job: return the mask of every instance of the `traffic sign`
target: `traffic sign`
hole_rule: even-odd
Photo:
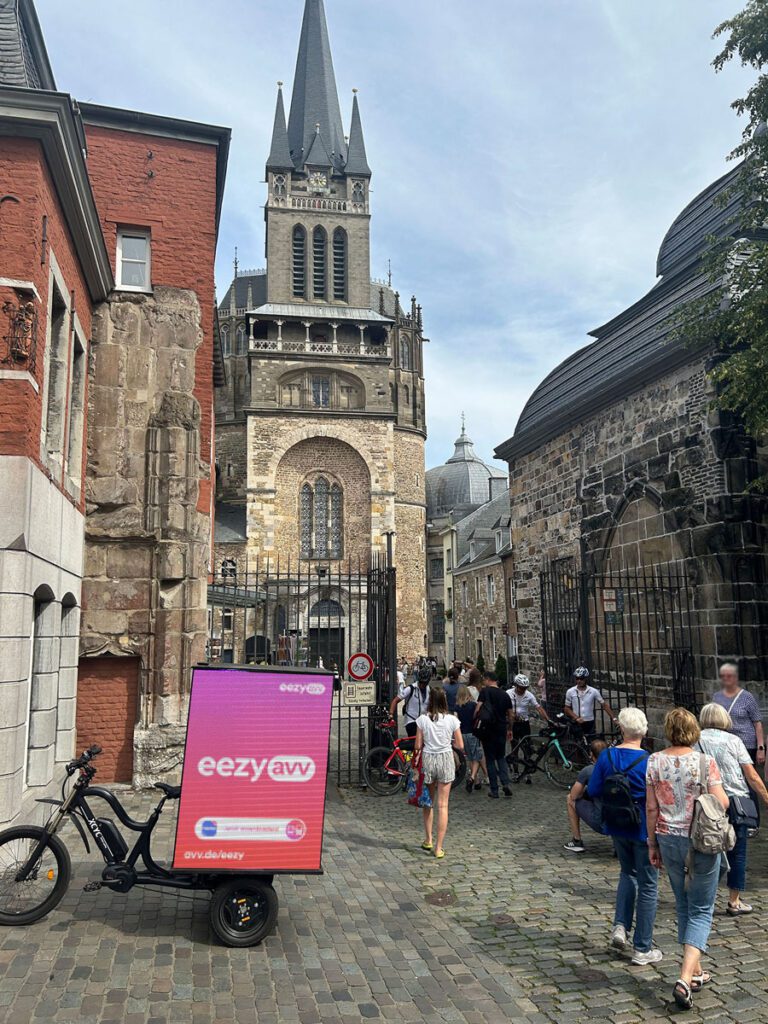
[[[349,659],[347,665],[348,674],[354,681],[363,681],[368,679],[374,673],[374,663],[372,658],[367,653],[359,652],[352,655]]]

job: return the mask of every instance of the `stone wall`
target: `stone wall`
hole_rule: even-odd
[[[395,429],[394,434],[395,532],[394,559],[397,572],[397,610],[398,656],[411,660],[419,655],[428,653],[426,591],[426,520],[424,439],[420,433]]]
[[[482,651],[486,669],[493,670],[497,656],[505,653],[506,647],[504,628],[507,618],[504,569],[500,558],[484,559],[474,566],[464,567],[453,573],[454,599],[454,631],[456,654],[459,659],[471,658],[478,661],[478,639],[482,644]],[[489,599],[488,577],[493,579],[493,600]]]
[[[682,560],[690,581],[697,650],[696,675],[700,697],[711,693],[719,663],[726,658],[739,660],[743,676],[766,703],[765,679],[768,675],[766,566],[766,504],[764,498],[744,493],[745,486],[760,470],[760,454],[755,444],[725,415],[715,411],[702,357],[589,418],[509,465],[520,659],[524,667],[542,663],[541,608],[538,576],[545,561],[570,556],[579,564],[583,539],[586,568],[596,570]]]
[[[206,585],[211,529],[210,516],[198,511],[199,486],[210,477],[209,463],[201,454],[201,410],[193,394],[202,340],[201,312],[195,292],[157,287],[152,296],[117,292],[94,316],[89,418],[85,573],[81,649],[82,657],[107,653],[141,658],[137,779],[145,778],[154,763],[167,763],[167,755],[158,752],[183,738],[183,730],[172,731],[184,723],[191,666],[204,658],[206,637]]]

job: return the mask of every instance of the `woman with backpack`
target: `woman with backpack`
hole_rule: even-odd
[[[446,696],[442,686],[432,686],[429,695],[429,710],[416,720],[415,759],[420,757],[424,783],[429,789],[432,806],[423,808],[425,836],[422,849],[440,859],[444,857],[443,845],[448,823],[448,805],[452,784],[455,778],[455,765],[453,747],[463,752],[463,745],[460,720],[454,715],[449,714]],[[436,811],[437,841],[433,845],[433,826]]]
[[[752,913],[752,907],[740,899],[746,885],[748,835],[750,828],[758,827],[757,796],[768,806],[768,792],[754,765],[750,754],[741,738],[732,732],[733,724],[730,715],[721,704],[713,702],[704,706],[698,716],[702,731],[697,750],[714,758],[720,771],[725,791],[730,800],[729,817],[736,833],[736,844],[728,856],[729,866],[727,877],[729,896],[726,913],[734,917]]]
[[[701,953],[705,952],[712,924],[722,853],[704,853],[695,848],[695,817],[698,799],[710,795],[723,811],[727,811],[729,803],[715,759],[692,749],[701,737],[697,719],[685,709],[675,708],[665,716],[664,731],[670,746],[648,758],[646,806],[649,858],[655,868],[666,868],[676,901],[679,942],[683,945],[683,958],[680,976],[673,989],[673,1000],[684,1010],[692,1007],[694,993],[711,980],[710,974],[701,968]]]
[[[626,948],[629,933],[635,918],[632,964],[643,966],[661,961],[663,953],[652,942],[658,895],[658,872],[651,864],[648,853],[645,806],[646,800],[646,771],[648,756],[641,746],[649,728],[646,716],[640,709],[630,707],[622,710],[617,717],[623,739],[622,744],[602,750],[590,778],[587,791],[590,798],[601,801],[602,831],[612,837],[620,868],[611,945],[622,950]]]

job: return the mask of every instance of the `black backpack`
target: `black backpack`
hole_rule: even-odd
[[[610,831],[633,832],[640,828],[642,820],[640,809],[632,794],[627,774],[632,768],[648,758],[648,754],[644,751],[623,770],[617,769],[609,747],[606,752],[612,771],[605,779],[601,796],[602,806],[601,823]]]

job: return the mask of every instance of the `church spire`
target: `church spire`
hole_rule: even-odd
[[[367,159],[357,95],[357,91],[355,88],[353,98],[352,115],[346,169],[346,173],[364,176],[370,176],[371,172]]]
[[[278,91],[271,147],[267,163],[267,170],[290,170],[293,166],[288,139],[282,88],[282,82],[278,82]]]
[[[332,158],[334,167],[342,169],[346,159],[346,149],[323,0],[306,0],[288,125],[288,141],[294,165],[299,169],[304,166],[319,125],[324,148]]]

